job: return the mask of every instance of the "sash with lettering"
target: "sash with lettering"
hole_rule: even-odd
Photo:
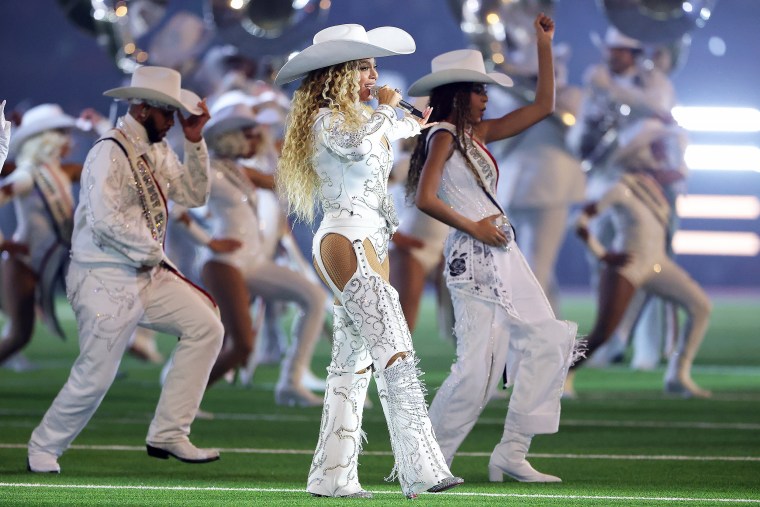
[[[41,199],[52,223],[56,236],[56,241],[44,254],[40,268],[39,279],[35,293],[36,304],[41,311],[41,318],[44,324],[57,336],[62,339],[67,339],[55,312],[55,297],[57,289],[65,287],[65,276],[70,257],[71,239],[73,228],[73,219],[74,207],[69,183],[63,179],[68,177],[61,171],[60,167],[54,168],[46,164],[42,164],[33,171],[34,187]]]
[[[108,139],[114,141],[124,153],[129,162],[129,166],[135,182],[144,219],[153,239],[164,245],[166,223],[168,212],[167,202],[153,175],[146,155],[138,156],[132,144],[121,130],[115,128],[108,131],[98,142]]]
[[[166,228],[166,222],[168,218],[168,205],[167,200],[155,179],[146,155],[138,156],[132,144],[119,128],[114,128],[105,133],[97,142],[108,140],[114,141],[126,156],[137,188],[138,196],[142,210],[143,217],[153,239],[157,241],[164,247]],[[192,286],[207,297],[211,304],[212,309],[218,312],[217,305],[211,296],[204,290],[185,277],[173,263],[164,255],[160,265],[167,269]]]

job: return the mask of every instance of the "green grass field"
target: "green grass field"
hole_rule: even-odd
[[[487,458],[502,432],[506,400],[493,400],[462,447],[451,469],[467,482],[449,493],[420,495],[417,503],[435,505],[630,506],[686,505],[691,506],[760,504],[760,307],[756,298],[715,297],[714,318],[693,375],[699,383],[715,392],[713,400],[678,400],[662,395],[662,370],[637,373],[623,366],[601,370],[583,369],[576,378],[579,399],[564,402],[561,426],[558,434],[535,437],[530,460],[540,470],[563,477],[562,484],[488,483]],[[374,408],[365,412],[365,429],[370,439],[359,462],[363,486],[376,494],[374,500],[313,498],[305,493],[305,481],[316,440],[321,408],[287,408],[275,406],[272,391],[277,375],[276,366],[260,366],[251,387],[223,384],[213,387],[205,396],[202,408],[214,414],[214,419],[194,422],[192,438],[196,445],[222,448],[222,460],[202,466],[148,458],[143,443],[159,392],[159,368],[125,356],[121,373],[94,418],[61,459],[62,475],[26,473],[26,441],[65,380],[78,348],[75,340],[60,342],[40,328],[25,354],[38,368],[20,373],[0,368],[0,505],[342,505],[347,504],[406,505],[398,485],[383,482],[393,464],[382,410],[373,391]],[[445,377],[453,356],[453,345],[436,337],[431,300],[426,300],[415,341],[431,397]],[[565,297],[565,317],[580,322],[581,332],[588,332],[594,307],[588,297]],[[329,344],[320,342],[313,364],[314,372],[323,372],[329,356]],[[168,353],[174,339],[161,336],[160,348]],[[64,310],[72,337],[76,335],[70,309]]]

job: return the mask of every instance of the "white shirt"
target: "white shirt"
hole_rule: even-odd
[[[89,152],[81,178],[80,201],[75,213],[72,243],[72,257],[75,261],[92,263],[100,262],[125,264],[136,267],[158,265],[165,257],[162,238],[154,239],[147,225],[130,162],[122,150],[111,140],[104,140],[96,144]],[[117,128],[123,132],[137,155],[145,155],[165,202],[168,198],[187,207],[196,207],[205,204],[210,190],[208,154],[205,141],[195,143],[185,140],[185,163],[181,163],[166,141],[150,144],[144,127],[128,114],[118,120]]]
[[[364,113],[368,120],[358,128],[347,127],[342,115],[325,108],[320,109],[314,125],[315,141],[314,165],[320,179],[320,199],[324,217],[321,225],[341,225],[371,227],[388,227],[392,233],[398,224],[395,208],[387,190],[388,179],[393,163],[393,153],[389,142],[419,134],[420,125],[411,118],[398,119],[395,110],[387,105],[380,105],[373,113]]]

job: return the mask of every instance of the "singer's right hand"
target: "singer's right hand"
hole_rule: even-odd
[[[397,91],[389,88],[389,87],[385,85],[375,90],[375,93],[379,104],[384,105],[388,105],[392,107],[397,107],[402,97]]]
[[[423,111],[423,118],[417,118],[416,116],[408,115],[413,118],[420,124],[420,128],[424,130],[425,129],[433,126],[439,124],[436,122],[428,123],[429,118],[433,110],[433,107],[427,106]]]

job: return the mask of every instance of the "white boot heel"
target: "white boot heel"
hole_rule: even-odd
[[[505,438],[494,450],[491,456],[488,467],[489,473],[489,481],[494,482],[503,482],[503,475],[505,474],[520,482],[540,482],[544,483],[555,482],[562,482],[560,478],[552,475],[542,473],[534,469],[526,459],[526,457],[533,436],[514,432],[507,434]]]
[[[504,475],[502,471],[499,467],[489,463],[488,467],[489,479],[490,482],[499,482],[499,483],[504,481],[503,475]]]

